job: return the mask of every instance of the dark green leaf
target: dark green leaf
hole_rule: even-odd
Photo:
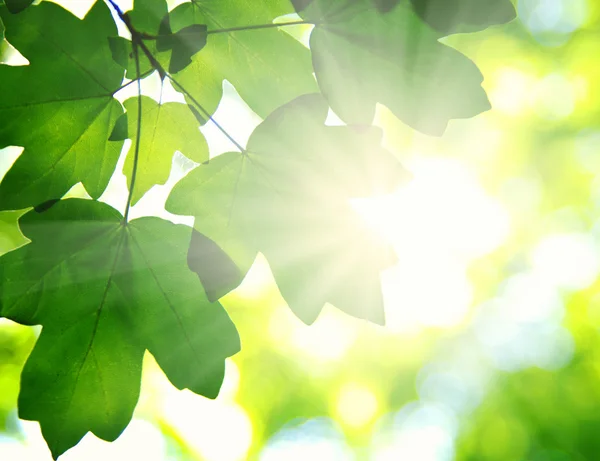
[[[132,46],[130,41],[122,37],[108,37],[109,44],[112,54],[113,59],[121,66],[126,69],[128,68],[130,60],[132,59]]]
[[[156,47],[158,51],[166,51],[172,48],[172,37],[173,33],[170,24],[170,15],[166,14],[161,21],[159,28],[158,36],[156,40]]]
[[[8,9],[11,13],[15,14],[19,13],[24,10],[28,7],[33,3],[33,0],[5,0],[5,4]]]
[[[163,18],[168,15],[167,4],[165,0],[135,0],[133,10],[126,12],[137,32],[153,36],[159,35]],[[152,55],[154,56],[155,62],[151,62],[147,55],[140,50],[138,55],[140,62],[140,73],[144,74],[156,68],[156,62],[166,69],[170,58],[170,53],[159,53],[156,40],[146,40],[144,43]],[[133,46],[130,40],[126,40],[129,60],[126,66],[127,71],[126,76],[130,79],[135,79],[137,72],[136,64],[133,58]]]
[[[128,118],[127,114],[124,114],[118,118],[116,122],[112,132],[109,138],[110,141],[122,141],[128,138]]]
[[[132,42],[126,38],[120,37],[112,37],[108,40],[111,48],[113,59],[122,67],[126,70],[126,78],[133,80],[137,78],[137,67],[135,62]],[[160,63],[163,67],[168,63],[168,55],[160,54],[152,62],[140,49],[138,55],[140,66],[140,75],[144,75],[156,69],[156,62]],[[150,45],[150,50],[155,51],[152,45]]]
[[[427,134],[438,135],[442,134],[449,120],[474,116],[490,108],[486,95],[481,86],[483,78],[476,66],[467,58],[455,50],[438,42],[439,35],[424,24],[408,4],[401,4],[386,15],[365,4],[366,0],[356,2],[353,8],[340,9],[340,3],[333,2],[324,4],[332,11],[336,10],[335,22],[315,26],[310,41],[315,72],[321,90],[338,116],[348,123],[368,124],[372,121],[377,103],[384,104],[399,118],[409,125]]]
[[[362,0],[346,0],[343,2],[332,2],[332,4],[338,3],[336,4],[340,6],[334,6],[337,11],[329,10],[327,3],[322,1],[308,0],[291,0],[297,12],[301,12],[308,8],[313,2],[318,4],[318,8],[321,10],[320,15],[330,16],[345,9],[361,3]],[[399,4],[401,0],[371,0],[372,4],[382,13],[390,12],[395,6]],[[313,15],[317,10],[313,10]]]
[[[161,22],[159,29],[159,34],[156,40],[156,49],[162,52],[167,51],[171,51],[171,58],[169,68],[169,73],[176,73],[182,70],[191,63],[192,56],[200,51],[206,45],[207,39],[207,26],[202,24],[193,24],[173,32],[171,28],[170,19],[170,15],[166,15]]]
[[[399,4],[401,0],[372,0],[375,5],[380,12],[385,13],[386,13],[390,11]]]
[[[199,129],[198,123],[185,104],[177,103],[168,103],[160,105],[153,99],[143,96],[142,100],[141,139],[136,180],[132,203],[134,204],[153,186],[157,184],[164,184],[168,179],[174,153],[179,151],[195,162],[201,163],[208,159],[208,147],[205,139]],[[129,136],[133,141],[124,166],[124,171],[129,183],[133,170],[135,143],[137,132],[138,108],[138,97],[129,99],[124,103],[128,116],[128,130]]]
[[[184,28],[173,35],[173,43],[171,46],[172,51],[169,69],[169,73],[176,73],[182,70],[186,67],[191,64],[193,56],[203,48],[207,42],[207,25],[195,24]]]
[[[188,265],[198,276],[206,292],[207,297],[212,303],[238,286],[242,282],[243,275],[237,266],[225,252],[212,240],[193,229],[188,258]]]
[[[516,16],[515,10],[510,0],[410,0],[417,14],[425,21],[444,35],[460,32],[470,32],[484,29],[492,25],[502,24],[513,20]]]
[[[9,14],[5,7],[0,7],[0,17],[6,25],[6,37],[30,62],[29,66],[10,66],[0,64],[0,83],[11,91],[4,91],[0,100],[0,148],[8,146],[21,146],[26,148],[0,183],[0,209],[20,209],[36,205],[50,198],[62,197],[75,183],[82,182],[89,194],[96,199],[102,194],[114,170],[123,143],[108,141],[110,131],[123,111],[121,106],[112,96],[122,82],[123,72],[113,60],[107,38],[118,33],[108,7],[102,2],[97,2],[82,21],[52,2],[43,2],[38,6],[32,6],[18,15]]]
[[[296,11],[300,12],[301,11],[307,8],[313,1],[314,0],[291,0],[292,3]]]
[[[61,201],[43,213],[31,211],[20,220],[22,231],[33,242],[3,256],[0,262],[0,314],[23,324],[42,324],[42,333],[23,371],[18,411],[22,418],[39,421],[44,435],[55,457],[72,447],[89,431],[106,440],[115,440],[129,422],[138,399],[143,354],[146,349],[151,352],[174,385],[213,398],[217,395],[224,375],[224,359],[239,351],[239,336],[221,305],[208,302],[198,279],[187,267],[186,255],[190,240],[190,229],[155,218],[141,218],[123,227],[121,215],[105,204],[86,200],[70,199]]]
[[[42,213],[48,210],[53,206],[60,201],[60,197],[59,199],[52,199],[44,202],[34,207],[34,210],[39,213]]]
[[[161,23],[168,12],[167,4],[165,0],[134,0],[134,8],[126,13],[130,19],[132,24],[137,32],[155,36],[158,35],[161,27]]]
[[[192,105],[188,105],[188,107],[192,113],[199,123],[201,125],[203,125],[207,123],[207,118],[201,115],[197,109]]]
[[[246,31],[211,34],[205,47],[193,57],[192,63],[177,74],[177,80],[200,102],[210,114],[214,113],[222,95],[222,83],[225,78],[233,85],[252,110],[263,118],[281,105],[290,101],[299,95],[316,91],[310,60],[310,51],[282,30],[274,28],[257,31]],[[250,2],[243,0],[183,3],[171,12],[170,19],[172,30],[179,30],[195,24],[204,24],[211,30],[258,24],[272,23],[275,18],[294,11],[289,0],[270,0],[258,2]]]
[[[241,175],[244,162],[238,153],[231,153],[221,154],[195,169],[179,183],[175,187],[165,206],[171,212],[183,215],[192,215],[196,217],[195,228],[202,234],[213,240],[230,256],[237,266],[241,275],[245,275],[254,261],[257,251],[252,245],[248,246],[242,226],[235,222],[238,218],[235,210],[238,205],[237,196],[242,193],[238,188],[239,179]],[[197,251],[191,247],[192,255]],[[227,285],[225,280],[219,285]]]
[[[249,141],[247,154],[229,153],[215,158],[193,171],[177,185],[167,203],[167,208],[174,213],[196,216],[195,228],[213,240],[231,256],[243,274],[258,250],[266,256],[282,294],[295,313],[308,324],[314,321],[325,303],[329,302],[352,315],[383,324],[379,272],[393,261],[393,251],[372,233],[350,205],[350,199],[390,191],[407,178],[407,174],[395,158],[380,146],[381,134],[376,128],[332,127],[324,125],[328,110],[327,105],[319,95],[310,95],[299,98],[274,112],[256,129]]]

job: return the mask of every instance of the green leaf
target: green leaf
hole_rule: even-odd
[[[5,7],[0,7],[0,17],[6,25],[6,37],[31,63],[27,66],[10,66],[0,64],[0,80],[3,86],[12,90],[3,92],[0,102],[0,148],[8,146],[23,146],[24,151],[0,183],[0,209],[21,209],[38,204],[48,199],[62,197],[75,183],[82,182],[89,194],[96,199],[102,194],[113,172],[123,143],[107,141],[117,119],[123,112],[122,107],[112,96],[122,82],[123,72],[112,60],[107,38],[116,35],[116,27],[107,6],[102,2],[97,2],[82,21],[57,5],[49,2],[43,2],[38,6],[32,6],[18,15],[10,15]]]
[[[130,19],[137,32],[152,35],[158,35],[160,30],[162,20],[168,14],[168,8],[165,0],[134,0],[134,8],[126,13]]]
[[[126,113],[118,118],[116,122],[112,132],[109,138],[110,141],[122,141],[128,138],[128,117]]]
[[[170,16],[167,14],[161,22],[159,30],[159,35],[156,41],[156,47],[158,51],[172,51],[169,67],[169,73],[176,73],[182,70],[191,63],[191,58],[206,45],[207,39],[207,26],[202,24],[194,24],[173,33],[170,23]]]
[[[210,238],[226,251],[244,273],[258,250],[266,256],[282,294],[294,312],[306,323],[314,321],[325,303],[329,302],[353,316],[383,323],[379,272],[394,260],[392,249],[372,233],[350,205],[349,199],[390,192],[407,178],[407,173],[393,156],[380,147],[381,131],[372,127],[324,126],[329,108],[320,95],[308,95],[299,98],[274,112],[255,131],[249,140],[247,154],[230,153],[219,156],[189,173],[174,189],[167,202],[167,209],[173,213],[196,216],[195,228]]]
[[[310,42],[317,81],[335,113],[346,122],[352,124],[368,124],[372,121],[377,103],[384,104],[399,118],[410,126],[427,134],[441,135],[450,119],[471,117],[491,108],[481,84],[483,77],[473,62],[455,50],[438,42],[439,35],[423,23],[408,4],[401,4],[389,13],[383,14],[365,4],[366,0],[362,0],[349,7],[341,8],[345,3],[323,3],[328,9],[328,23],[317,25],[312,33]]]
[[[33,0],[5,0],[5,4],[8,9],[11,13],[15,14],[19,13],[24,10],[28,7],[33,3]]]
[[[131,42],[125,38],[121,37],[108,37],[109,44],[114,61],[124,68],[127,69],[132,58],[132,47]]]
[[[382,13],[390,12],[401,0],[371,0],[372,4]],[[297,12],[301,12],[309,7],[315,0],[291,0]],[[340,10],[361,3],[362,0],[346,0],[343,2],[337,2]],[[322,1],[320,2],[317,1],[318,7],[321,11],[321,13],[326,12],[331,13],[332,11],[328,9],[328,4]],[[335,8],[338,9],[337,5]]]
[[[460,32],[471,32],[481,30],[493,25],[502,24],[513,20],[516,16],[516,12],[510,0],[411,0],[412,5],[419,16],[430,25],[444,35]]]
[[[173,42],[171,46],[172,52],[169,69],[169,73],[176,73],[182,70],[186,67],[191,64],[193,56],[203,48],[207,42],[207,25],[193,24],[175,33],[172,38]]]
[[[109,43],[113,59],[117,64],[126,70],[126,77],[134,81],[137,77],[137,66],[134,58],[133,45],[131,41],[122,37],[109,37]],[[155,63],[157,62],[164,67],[168,61],[168,55],[164,54],[160,54],[156,55],[156,51],[153,45],[149,45],[150,51],[154,53],[155,59],[153,63],[140,49],[138,54],[140,65],[140,75],[145,75],[156,69]]]
[[[22,211],[4,211],[0,213],[0,255],[1,255],[18,247],[27,243],[27,241],[22,234],[18,226],[18,220],[24,212]]]
[[[134,3],[134,8],[126,13],[137,32],[153,36],[159,35],[161,30],[161,23],[164,17],[168,15],[167,3],[163,0],[136,0]],[[132,41],[123,38],[118,41],[115,37],[115,41],[122,42],[113,44],[113,59],[126,69],[126,77],[133,80],[137,77],[137,67],[134,58]],[[170,53],[160,53],[157,47],[155,40],[145,40],[144,43],[157,62],[166,69],[170,58]],[[145,74],[153,70],[157,66],[139,49],[140,74]],[[114,51],[117,52],[115,56]]]
[[[141,138],[137,173],[132,202],[134,205],[153,185],[166,183],[168,178],[174,153],[179,151],[195,162],[205,162],[208,158],[208,146],[204,137],[200,131],[196,118],[184,103],[168,103],[160,105],[154,100],[148,97],[142,96]],[[129,136],[133,141],[124,166],[124,173],[130,183],[133,170],[135,143],[137,135],[138,105],[138,97],[125,100],[124,105],[127,111],[128,127]]]
[[[212,240],[200,233],[194,230],[192,236],[188,253],[188,267],[197,274],[204,288],[209,301],[214,302],[235,288],[241,283],[244,274],[239,269],[231,258]]]
[[[88,200],[70,199],[59,202],[43,213],[30,211],[20,221],[22,232],[33,242],[0,258],[0,314],[22,324],[42,324],[42,333],[23,371],[19,404],[19,417],[40,422],[44,436],[55,458],[72,447],[89,431],[106,440],[115,440],[129,423],[138,398],[143,354],[146,349],[153,355],[174,385],[213,398],[217,395],[224,375],[224,359],[239,351],[239,336],[221,305],[208,302],[199,281],[186,265],[186,254],[190,239],[190,228],[154,218],[141,218],[123,227],[121,216],[109,206]]]
[[[232,83],[242,98],[259,116],[264,117],[281,105],[290,101],[299,95],[316,91],[310,60],[310,51],[282,30],[273,28],[254,31],[244,31],[210,34],[206,46],[192,58],[192,64],[177,74],[177,80],[199,101],[210,114],[214,113],[222,95],[222,83],[225,78]],[[250,3],[244,0],[184,3],[170,13],[171,26],[175,31],[194,24],[206,24],[209,31],[240,26],[272,23],[275,18],[293,11],[288,0],[271,0]]]
[[[230,281],[229,277],[215,280],[209,287],[205,285],[206,289],[224,295],[220,288],[225,285],[230,290],[236,287],[250,268],[256,257],[257,251],[252,245],[248,245],[242,223],[238,224],[237,207],[242,205],[237,200],[243,192],[238,189],[239,181],[245,162],[239,153],[231,152],[217,156],[194,170],[176,185],[167,202],[166,209],[171,212],[182,215],[192,215],[196,217],[194,227],[203,235],[216,242],[234,262],[239,270],[239,279]],[[190,256],[202,251],[193,239]],[[195,265],[190,265],[191,269],[201,274]]]

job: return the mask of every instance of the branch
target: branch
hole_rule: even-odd
[[[176,81],[174,77],[167,73],[167,76],[176,87],[187,97],[192,101],[207,119],[211,121],[231,143],[235,145],[235,146],[241,153],[245,154],[246,152],[245,148],[232,137],[209,113],[180,83]]]
[[[149,60],[152,66],[158,71],[162,78],[169,78],[174,85],[186,96],[192,101],[208,120],[210,120],[232,144],[244,155],[246,151],[211,115],[191,94],[164,69],[147,47],[142,40],[150,38],[145,35],[138,32],[133,25],[128,15],[124,13],[116,3],[112,0],[107,0],[117,13],[119,17],[125,24],[132,36],[132,42],[134,46],[134,54],[136,53],[137,45],[141,49]],[[139,54],[137,54],[136,61],[137,76],[139,82]],[[135,170],[131,180],[135,178]],[[138,113],[141,115],[141,111]]]
[[[126,83],[111,93],[110,96],[113,96],[120,91],[139,80],[139,79],[143,79],[147,77],[154,72],[154,68],[144,73],[138,78],[132,80]]]

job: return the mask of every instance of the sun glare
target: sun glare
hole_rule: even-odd
[[[394,246],[400,262],[383,274],[382,280],[388,326],[396,330],[414,330],[426,326],[449,327],[460,323],[469,309],[472,298],[472,286],[467,276],[467,269],[472,262],[498,248],[508,236],[510,228],[508,213],[499,202],[489,197],[476,179],[462,163],[454,160],[430,158],[411,165],[410,169],[414,176],[413,181],[393,194],[379,198],[354,200],[353,205],[373,229]]]

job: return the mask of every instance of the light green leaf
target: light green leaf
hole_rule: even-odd
[[[151,98],[142,96],[141,138],[137,173],[132,202],[134,205],[154,184],[164,184],[168,179],[173,156],[178,150],[192,160],[199,163],[208,160],[208,146],[204,137],[200,131],[197,120],[185,104],[177,103],[168,103],[160,105]],[[124,104],[127,111],[128,127],[128,135],[133,141],[124,166],[124,173],[130,182],[133,169],[135,142],[137,131],[138,109],[138,97],[127,99]]]
[[[167,17],[168,11],[166,0],[134,0],[134,8],[126,13],[136,31],[140,33],[152,36],[157,36],[160,32],[160,26],[163,19]],[[137,76],[137,68],[133,53],[133,45],[131,41],[123,38],[112,37],[113,58],[123,67],[127,70],[126,75],[128,79],[135,79]],[[167,68],[170,56],[170,53],[159,53],[155,40],[145,40],[144,44],[160,65]],[[154,69],[154,65],[142,50],[138,50],[138,55],[140,63],[140,74],[145,74]]]
[[[0,255],[12,250],[28,242],[27,241],[22,234],[18,226],[18,219],[23,213],[23,211],[4,211],[0,213]]]
[[[238,222],[237,206],[243,206],[243,201],[237,201],[239,195],[244,193],[239,188],[239,181],[244,169],[244,158],[234,151],[217,156],[194,170],[176,185],[167,202],[166,209],[171,212],[182,215],[192,215],[196,217],[194,227],[203,235],[216,242],[221,249],[232,258],[239,270],[239,278],[216,279],[210,286],[205,286],[207,290],[211,289],[221,295],[225,294],[220,287],[230,290],[236,287],[250,268],[256,257],[257,251],[252,245],[248,245],[243,224]],[[189,252],[192,254],[201,250],[193,242]],[[198,273],[199,268],[191,267]]]
[[[5,7],[0,7],[0,17],[6,25],[6,38],[29,60],[30,65],[17,67],[0,64],[0,82],[11,91],[4,91],[0,100],[0,148],[8,146],[21,146],[26,148],[0,184],[0,210],[20,209],[36,205],[48,199],[62,197],[75,183],[82,182],[90,195],[96,199],[102,194],[114,170],[123,143],[107,141],[116,119],[123,113],[122,107],[112,96],[122,82],[123,72],[112,60],[107,38],[116,34],[116,27],[107,6],[102,2],[96,3],[83,21],[57,5],[47,1],[15,15],[9,14]]]
[[[42,324],[42,333],[23,371],[19,407],[20,417],[40,422],[44,436],[55,457],[72,447],[89,431],[106,440],[115,440],[129,423],[138,398],[143,354],[146,349],[151,352],[174,385],[213,398],[217,395],[223,379],[225,358],[239,351],[239,338],[231,321],[219,304],[209,303],[197,278],[186,266],[186,255],[190,240],[190,229],[155,218],[141,218],[123,227],[121,215],[107,205],[87,200],[71,199],[57,202],[45,212],[30,211],[20,221],[22,232],[33,242],[0,258],[0,314],[22,324]]]
[[[349,199],[390,192],[407,178],[407,173],[393,156],[380,147],[381,133],[376,128],[332,127],[324,125],[328,110],[326,102],[318,95],[308,95],[297,99],[274,112],[252,133],[246,154],[230,153],[218,157],[190,172],[175,188],[167,203],[167,209],[175,213],[196,216],[195,228],[215,241],[234,259],[243,272],[258,250],[266,256],[282,294],[294,312],[306,323],[313,322],[328,301],[351,315],[383,324],[379,272],[393,261],[392,249],[372,233],[350,205]]]
[[[225,78],[232,83],[245,102],[261,117],[265,117],[278,107],[303,94],[316,91],[316,86],[312,73],[309,50],[283,31],[277,28],[258,30],[210,34],[206,46],[192,58],[192,64],[177,74],[176,78],[204,107],[209,113],[213,114],[222,96],[222,83]],[[257,2],[246,0],[225,1],[197,1],[182,4],[170,13],[170,21],[174,31],[195,24],[206,24],[209,31],[233,27],[272,23],[275,18],[293,11],[289,0],[272,0]]]
[[[315,72],[321,90],[338,116],[348,123],[368,124],[372,121],[377,103],[385,105],[402,121],[426,134],[441,135],[450,119],[471,117],[491,108],[482,86],[483,77],[473,62],[455,50],[438,42],[439,34],[423,23],[408,3],[402,3],[387,14],[382,14],[367,3],[371,0],[359,0],[348,6],[343,2],[322,3],[322,8],[327,20],[313,29],[310,41]]]

